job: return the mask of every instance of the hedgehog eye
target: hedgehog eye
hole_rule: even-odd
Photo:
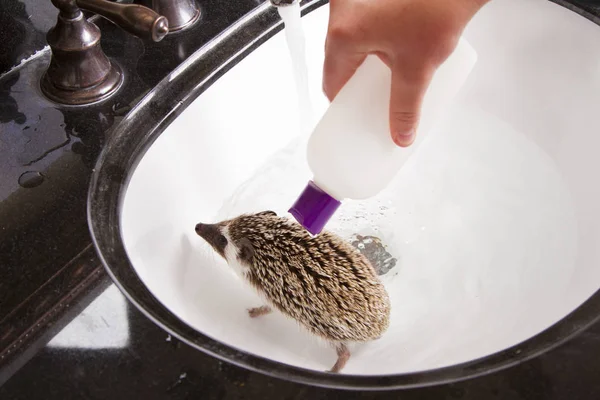
[[[219,235],[219,236],[217,239],[217,247],[220,248],[224,249],[227,245],[228,243],[227,238],[223,235]]]

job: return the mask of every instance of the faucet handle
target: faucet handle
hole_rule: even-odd
[[[72,19],[77,17],[80,12],[79,8],[77,5],[75,0],[51,0],[52,4],[60,11],[61,16]]]
[[[77,18],[82,9],[98,14],[119,26],[126,31],[138,37],[145,39],[150,39],[157,42],[163,39],[169,31],[168,21],[165,17],[160,15],[151,9],[137,4],[123,4],[105,0],[52,0],[53,5],[60,10],[61,15],[65,18],[72,19]]]
[[[108,59],[100,47],[101,31],[95,24],[85,19],[81,9],[96,13],[108,19],[133,35],[144,38],[149,38],[156,42],[162,40],[169,30],[167,19],[148,8],[139,5],[115,3],[107,0],[52,0],[53,5],[60,10],[56,25],[47,33],[47,40],[52,52],[50,63],[41,81],[41,91],[50,99],[60,104],[73,105],[89,104],[105,99],[117,91],[123,82],[123,73],[119,66]]]

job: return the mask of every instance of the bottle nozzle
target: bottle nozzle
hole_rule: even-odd
[[[331,196],[318,187],[314,182],[310,181],[300,196],[296,201],[289,211],[296,220],[307,230],[313,235],[318,235],[341,204],[341,202]]]

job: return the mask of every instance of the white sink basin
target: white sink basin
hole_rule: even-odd
[[[362,375],[392,375],[428,371],[475,360],[513,347],[515,356],[520,353],[519,344],[547,329],[584,303],[600,288],[600,187],[598,183],[600,135],[600,27],[573,12],[545,0],[496,0],[485,6],[468,27],[464,35],[478,53],[479,61],[448,116],[442,120],[384,193],[365,202],[345,202],[330,228],[348,238],[355,233],[377,235],[397,260],[396,266],[382,277],[390,293],[392,308],[391,327],[381,340],[356,346],[343,374]],[[332,366],[336,355],[279,314],[253,319],[247,317],[246,308],[262,305],[257,296],[237,279],[224,262],[193,232],[196,222],[211,222],[241,213],[269,209],[284,215],[310,176],[298,140],[299,117],[291,65],[283,33],[277,33],[222,76],[184,110],[149,147],[133,173],[122,198],[121,235],[130,263],[143,283],[165,308],[193,329],[235,350],[311,371],[324,371]],[[320,89],[328,6],[323,6],[304,17],[311,89],[317,117],[328,104]],[[539,345],[537,352],[554,344]],[[554,335],[554,343],[565,337]]]

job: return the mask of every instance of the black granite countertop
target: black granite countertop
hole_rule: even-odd
[[[203,14],[198,22],[187,30],[170,35],[158,43],[140,40],[101,18],[94,19],[102,33],[101,45],[105,53],[124,70],[124,86],[106,102],[80,108],[66,107],[52,103],[40,93],[39,82],[50,60],[50,51],[45,45],[46,31],[55,23],[58,12],[49,1],[25,0],[1,0],[0,5],[0,156],[0,321],[0,384],[33,354],[56,332],[55,326],[67,323],[73,312],[67,308],[92,299],[94,292],[106,281],[106,276],[92,248],[86,217],[87,190],[95,161],[111,130],[135,104],[164,77],[195,51],[259,4],[258,0],[241,0],[234,2],[204,0],[200,2]]]
[[[0,0],[0,183],[0,386],[0,399],[117,399],[130,397],[148,399],[230,399],[370,398],[443,399],[600,399],[600,325],[596,325],[564,345],[544,355],[505,371],[465,382],[419,390],[379,393],[351,393],[312,388],[269,378],[216,360],[173,339],[129,304],[110,282],[91,246],[85,215],[87,187],[95,160],[111,130],[136,103],[169,72],[202,45],[258,4],[262,0],[200,0],[203,12],[202,20],[188,31],[168,37],[160,43],[148,43],[129,35],[102,19],[96,21],[103,33],[102,45],[106,53],[126,70],[125,88],[106,103],[78,110],[65,108],[49,103],[37,93],[37,83],[50,58],[45,43],[45,32],[54,24],[57,13],[49,1],[29,0]],[[574,0],[589,18],[600,22],[600,0]],[[552,0],[568,7],[566,0]]]

